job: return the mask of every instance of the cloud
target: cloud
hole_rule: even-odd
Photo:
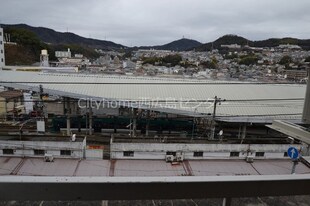
[[[64,31],[68,30],[83,36],[114,41],[128,46],[139,45],[157,45],[164,44],[182,37],[183,36],[203,42],[207,42],[212,41],[223,35],[230,33],[241,35],[254,40],[275,37],[291,36],[301,38],[310,38],[310,14],[307,10],[310,6],[310,0],[304,0],[293,1],[289,0],[233,0],[155,0],[151,1],[141,0],[69,0],[65,1],[61,0],[45,0],[44,2],[37,0],[27,0],[27,3],[22,3],[18,0],[11,0],[4,2],[0,8],[0,21],[4,23],[26,23],[35,26],[42,26],[51,28],[60,31]]]

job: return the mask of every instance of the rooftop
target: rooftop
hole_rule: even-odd
[[[135,77],[103,75],[65,74],[56,74],[4,71],[0,71],[0,85],[22,89],[37,90],[40,84],[43,86],[44,91],[50,94],[69,97],[77,99],[84,98],[91,98],[95,101],[103,101],[101,100],[116,102],[123,106],[136,107],[157,111],[196,117],[199,116],[210,116],[213,112],[213,102],[215,96],[227,100],[217,107],[216,112],[216,117],[225,121],[234,121],[238,118],[245,122],[261,121],[265,123],[267,121],[272,122],[273,119],[286,119],[301,120],[305,94],[306,89],[306,85],[286,84],[274,84],[239,82],[228,82],[201,80],[181,79],[172,79],[148,77]]]
[[[252,163],[248,163],[243,160],[198,160],[186,161],[176,164],[167,163],[163,160],[86,160],[64,159],[57,159],[53,162],[44,162],[42,158],[26,158],[0,157],[0,175],[3,176],[10,175],[33,176],[105,176],[128,177],[137,177],[146,176],[150,177],[169,176],[229,176],[233,175],[237,176],[242,175],[280,175],[291,174],[293,162],[289,159],[279,160],[267,159],[269,160],[256,160]],[[296,174],[310,174],[310,168],[300,162],[296,167]]]

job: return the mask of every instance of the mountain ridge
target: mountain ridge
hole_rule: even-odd
[[[167,50],[180,51],[184,51],[189,50],[202,45],[202,43],[198,41],[192,39],[182,38],[181,39],[175,40],[169,43],[162,45],[150,46],[146,46],[136,47],[134,48],[143,49],[150,49]]]
[[[162,50],[185,51],[193,50],[198,51],[206,51],[214,49],[222,49],[220,45],[227,44],[238,44],[242,46],[247,45],[254,47],[273,47],[277,46],[281,44],[295,44],[300,46],[306,50],[310,50],[310,39],[301,39],[289,37],[281,38],[270,38],[265,40],[261,40],[253,41],[245,38],[241,36],[231,34],[220,37],[213,42],[203,43],[192,39],[188,39],[184,38],[176,40],[166,44],[161,45],[151,46],[129,47],[109,41],[102,40],[83,37],[73,33],[67,32],[59,32],[49,28],[43,27],[36,27],[30,26],[26,24],[2,24],[3,29],[10,28],[20,28],[24,29],[29,30],[37,35],[40,40],[48,44],[64,45],[69,44],[74,44],[95,49],[110,50],[114,50],[127,49],[131,50],[144,49],[157,49]]]
[[[29,30],[36,34],[40,40],[48,44],[75,44],[83,46],[87,46],[96,49],[112,50],[117,49],[126,48],[126,46],[109,41],[95,39],[83,37],[73,33],[69,32],[59,32],[49,28],[43,27],[36,27],[30,26],[26,24],[2,24],[3,29],[10,28],[19,28]]]
[[[279,38],[270,38],[265,40],[261,40],[253,41],[237,35],[228,34],[218,38],[215,41],[206,43],[199,46],[194,49],[197,51],[206,51],[214,49],[224,49],[220,47],[222,46],[220,45],[231,44],[237,44],[243,46],[247,45],[253,47],[274,47],[278,46],[282,44],[293,44],[297,45],[306,50],[310,50],[310,39],[301,39],[289,37]]]

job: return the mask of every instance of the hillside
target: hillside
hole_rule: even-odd
[[[241,45],[248,45],[246,44],[252,45],[252,42],[242,37],[235,35],[226,35],[219,38],[213,42],[210,42],[202,45],[196,48],[195,47],[196,51],[205,51],[215,49],[222,49],[221,46],[222,45],[236,44]]]
[[[163,45],[153,46],[145,46],[137,48],[136,46],[136,49],[153,49],[164,50],[181,51],[191,50],[192,49],[202,45],[203,44],[195,40],[183,38],[182,39],[176,40],[172,42]]]
[[[94,49],[89,47],[76,44],[47,44],[41,41],[37,35],[33,32],[29,30],[21,28],[12,28],[6,27],[4,30],[5,33],[10,34],[11,41],[17,43],[16,45],[12,44],[5,44],[5,49],[6,65],[30,65],[39,61],[40,55],[42,49],[47,49],[49,54],[50,60],[56,60],[55,55],[55,51],[60,50],[67,50],[67,48],[70,48],[73,54],[82,54],[90,59],[99,57],[99,55]]]
[[[24,29],[32,32],[36,34],[39,39],[43,42],[49,44],[72,44],[94,48],[106,50],[116,50],[126,47],[124,46],[110,41],[98,40],[89,38],[85,38],[80,36],[73,33],[65,32],[58,32],[48,28],[40,27],[34,27],[24,24],[16,24],[14,25],[2,24],[3,29],[10,28],[15,28]]]
[[[195,40],[183,38],[178,40],[177,40],[167,44],[159,46],[155,46],[154,48],[156,49],[165,50],[182,51],[189,50],[199,46],[203,44]]]
[[[240,36],[234,35],[226,35],[219,38],[213,42],[206,43],[199,46],[194,49],[197,51],[208,51],[212,49],[217,49],[221,50],[224,49],[220,46],[223,45],[236,44],[244,46],[244,45],[248,45],[252,47],[274,47],[278,46],[282,44],[293,44],[301,46],[302,48],[306,50],[310,50],[310,40],[302,40],[294,38],[273,38],[265,40],[257,41],[252,41]]]

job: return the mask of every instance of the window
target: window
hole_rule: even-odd
[[[256,152],[255,155],[257,157],[264,157],[264,152]]]
[[[14,153],[13,149],[3,149],[3,154],[14,154]]]
[[[194,155],[192,156],[197,157],[203,157],[203,152],[199,151],[200,152],[194,152]]]
[[[0,41],[0,45],[2,45],[2,41]]]
[[[284,157],[288,157],[288,153],[286,152],[284,152]]]
[[[134,156],[134,152],[132,151],[124,151],[123,154],[123,156],[128,157],[133,157]]]
[[[230,152],[230,157],[239,157],[239,152]]]
[[[1,62],[3,62],[3,58],[1,58]]]
[[[1,52],[3,55],[3,50],[1,48]]]
[[[0,36],[2,36],[2,32],[0,32]]]
[[[60,153],[62,155],[71,156],[71,150],[61,150]]]
[[[44,155],[45,154],[45,150],[34,150],[34,155]]]
[[[176,156],[176,152],[168,151],[167,150],[166,155],[171,155]]]

